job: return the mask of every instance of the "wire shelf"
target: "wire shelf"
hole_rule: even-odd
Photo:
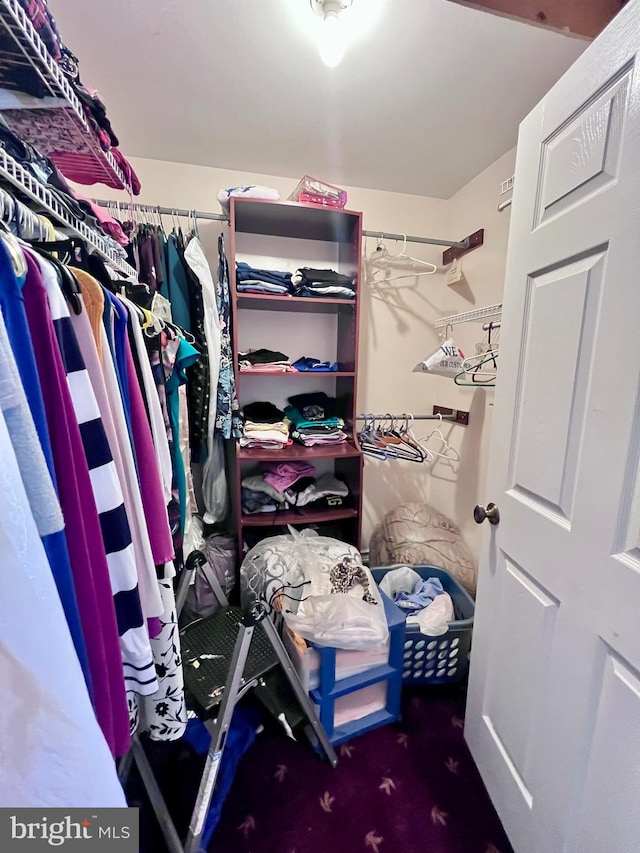
[[[8,187],[17,196],[27,200],[41,212],[82,239],[106,260],[119,270],[129,276],[137,274],[134,268],[119,256],[109,244],[108,240],[95,230],[73,216],[55,197],[52,193],[32,176],[13,158],[0,147],[0,183]]]
[[[17,0],[0,0],[0,36],[2,43],[2,88],[19,92],[21,80],[27,71],[35,72],[41,84],[41,94],[45,95],[47,99],[29,98],[31,106],[20,109],[3,108],[3,115],[18,134],[48,155],[52,152],[46,150],[46,137],[39,133],[34,137],[34,122],[27,123],[21,115],[34,109],[48,113],[55,109],[56,128],[60,130],[59,137],[67,137],[72,143],[69,153],[81,155],[91,163],[92,174],[112,186],[117,183],[119,188],[129,190],[127,182],[111,153],[103,150],[97,137],[86,118],[82,105],[56,62],[52,57]]]
[[[502,309],[502,304],[500,303],[438,319],[435,324],[436,328],[444,328],[451,326],[469,322],[481,322],[488,319],[501,317]]]

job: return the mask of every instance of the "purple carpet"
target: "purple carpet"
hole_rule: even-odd
[[[335,770],[316,756],[306,745],[296,743],[277,732],[266,732],[259,736],[240,764],[219,825],[209,849],[211,853],[403,853],[513,853],[463,739],[463,703],[455,699],[437,698],[423,690],[406,691],[402,722],[366,734],[338,747],[339,763]]]

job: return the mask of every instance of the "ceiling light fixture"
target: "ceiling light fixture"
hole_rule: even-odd
[[[310,0],[313,11],[323,19],[320,27],[318,44],[320,56],[325,65],[331,68],[336,67],[341,61],[344,55],[346,45],[346,41],[341,14],[351,6],[353,0]]]

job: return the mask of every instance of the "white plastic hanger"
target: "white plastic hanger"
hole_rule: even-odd
[[[395,254],[390,253],[379,237],[378,239],[375,252],[368,258],[368,264],[377,267],[374,272],[367,276],[367,283],[372,285],[392,282],[403,279],[427,275],[432,275],[437,272],[437,266],[429,262],[409,256],[406,251],[407,243],[406,234],[403,234],[403,245],[399,253]],[[427,268],[423,271],[413,271],[395,275],[390,274],[394,267],[398,266],[398,262],[407,262]]]
[[[433,457],[441,458],[453,462],[460,462],[460,456],[457,450],[448,443],[441,430],[443,422],[442,414],[438,412],[438,417],[439,421],[438,425],[426,438],[420,439],[420,443],[425,450]],[[434,439],[440,442],[440,449],[438,452],[426,444]]]

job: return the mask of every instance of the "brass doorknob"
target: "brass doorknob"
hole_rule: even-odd
[[[486,508],[480,505],[476,505],[474,509],[474,519],[477,524],[481,524],[486,519],[493,525],[498,525],[500,521],[500,515],[499,508],[493,503],[489,503]]]

